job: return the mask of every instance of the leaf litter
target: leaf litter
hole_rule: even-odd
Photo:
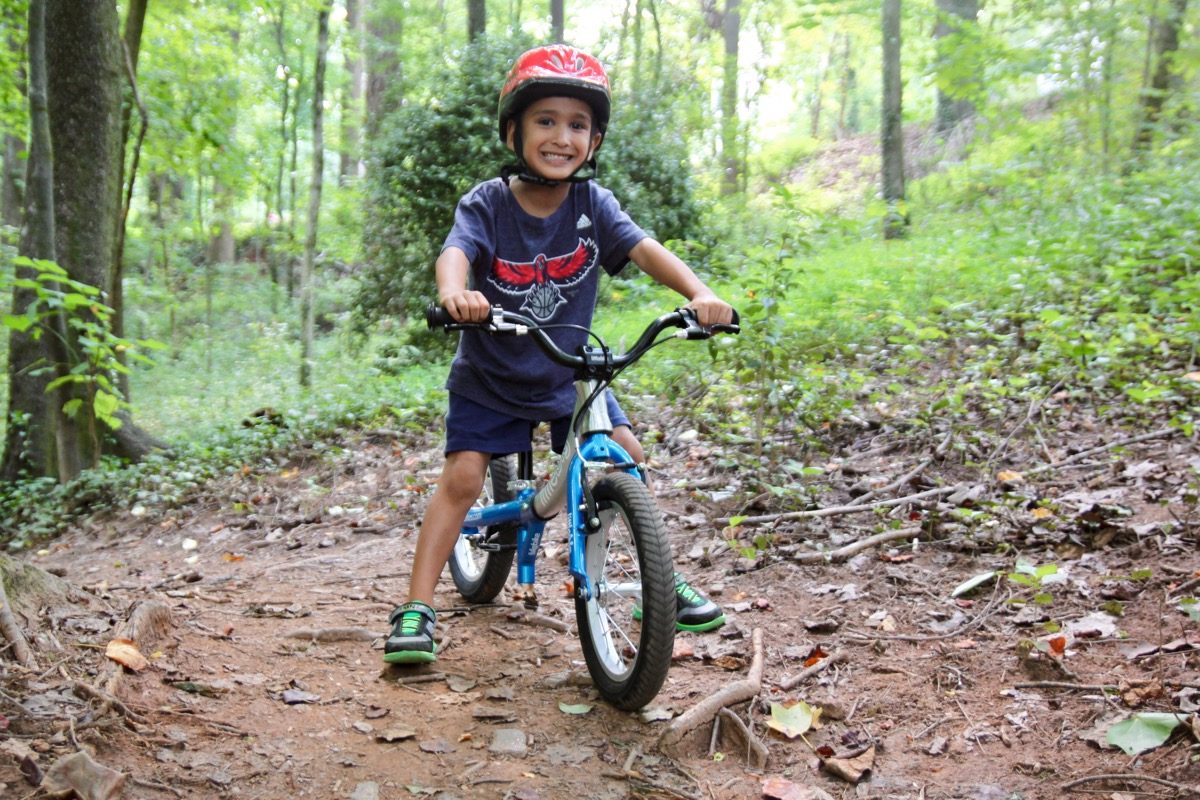
[[[5,712],[5,721],[39,749],[0,753],[0,794],[29,792],[30,779],[75,750],[67,737],[55,738],[52,721],[99,712],[130,724],[83,729],[81,739],[97,763],[143,783],[202,787],[206,796],[296,797],[296,779],[323,797],[348,797],[356,791],[419,796],[625,797],[632,788],[685,796],[812,798],[839,796],[855,781],[859,797],[969,798],[996,786],[1024,799],[1093,775],[1134,774],[1185,787],[1200,783],[1194,752],[1200,696],[1200,631],[1181,599],[1196,596],[1200,564],[1193,526],[1198,461],[1192,443],[1179,437],[1125,446],[1117,466],[1102,474],[1040,469],[1042,442],[1029,441],[1027,464],[1014,438],[1004,482],[970,478],[963,463],[932,463],[921,471],[925,484],[966,488],[858,513],[784,519],[724,530],[717,520],[743,510],[744,478],[716,466],[704,437],[658,445],[652,454],[659,503],[682,524],[672,531],[678,570],[727,612],[726,628],[706,635],[681,633],[668,683],[649,709],[630,715],[600,702],[581,668],[570,599],[547,588],[538,612],[569,630],[526,625],[503,606],[441,616],[445,646],[435,668],[384,668],[378,656],[387,613],[404,591],[423,494],[411,492],[408,477],[436,475],[439,448],[426,434],[351,438],[326,461],[298,458],[285,466],[296,481],[246,516],[262,486],[252,469],[208,488],[207,501],[109,519],[107,537],[82,529],[31,561],[58,571],[82,591],[80,602],[42,614],[65,649],[67,672],[85,676],[107,660],[120,674],[109,691],[81,697],[68,686],[7,677],[3,689],[39,715]],[[758,774],[725,736],[711,752],[708,729],[697,731],[668,753],[654,745],[663,726],[745,673],[745,641],[756,626],[767,631],[766,668],[759,700],[734,709],[770,755]],[[923,462],[920,440],[883,426],[868,437],[847,430],[837,447],[853,464],[879,488]],[[177,626],[168,636],[128,638],[148,663],[137,672],[106,656],[114,619],[156,596],[171,603]],[[318,629],[377,628],[379,639],[287,642],[281,620],[307,616]],[[849,473],[824,469],[808,478],[820,508],[850,508]],[[804,558],[814,550],[836,551],[889,528],[915,525],[902,539],[820,563]],[[775,709],[803,709],[822,709],[819,727],[783,716],[805,738],[768,735]],[[518,732],[527,746],[490,759],[487,750],[499,729]],[[1083,453],[1124,435],[1099,428],[1070,446]],[[569,577],[555,559],[545,560],[540,585],[558,587]],[[710,472],[723,491],[719,503],[688,488]],[[464,606],[445,578],[435,599],[442,610]],[[787,511],[767,500],[753,510],[763,518]],[[563,533],[551,523],[545,543],[561,550]],[[355,534],[381,524],[393,532],[382,537]],[[566,772],[557,744],[574,745]],[[143,743],[163,740],[161,760]],[[777,687],[815,668],[786,692]],[[766,547],[748,560],[741,550]]]

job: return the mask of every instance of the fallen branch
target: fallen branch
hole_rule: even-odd
[[[1076,453],[1062,460],[1023,471],[1025,477],[1056,469],[1073,463],[1094,455],[1120,447],[1145,441],[1166,438],[1179,432],[1176,428],[1165,428],[1153,432],[1116,440],[1109,443]]]
[[[793,677],[777,684],[779,688],[785,691],[789,691],[804,681],[818,674],[834,664],[844,662],[847,658],[843,651],[835,651],[834,653],[812,665]]]
[[[762,524],[768,522],[825,517],[830,516],[860,513],[866,511],[897,506],[954,493],[963,488],[963,483],[951,486],[939,487],[903,497],[877,501],[869,504],[836,506],[812,510],[746,517],[739,520],[738,525]],[[723,518],[716,521],[725,527],[731,524],[731,518]]]
[[[900,539],[906,539],[919,535],[921,531],[921,527],[910,527],[884,532],[850,544],[830,552],[811,552],[792,555],[792,560],[801,564],[812,564],[841,563],[858,554],[881,544]]]
[[[170,609],[167,605],[156,601],[137,602],[117,637],[131,640],[143,648],[150,642],[163,635],[173,627],[173,620]],[[100,675],[104,680],[95,682],[106,695],[115,698],[118,684],[125,668],[115,662],[110,662],[108,670]]]
[[[1200,797],[1200,791],[1196,787],[1178,783],[1159,778],[1133,773],[1117,773],[1113,774],[1104,774],[1085,777],[1063,784],[1060,788],[1067,790],[1089,783],[1104,781],[1142,782],[1167,787],[1179,792],[1183,796]]]
[[[359,641],[372,641],[379,637],[379,633],[364,628],[346,627],[332,627],[334,628],[300,629],[285,634],[285,638],[302,639],[318,642]]]
[[[680,742],[688,733],[713,720],[722,708],[752,699],[758,695],[761,690],[763,667],[763,634],[761,628],[755,628],[752,633],[753,656],[747,678],[727,685],[721,690],[695,705],[683,714],[672,721],[659,738],[659,747],[670,747]]]
[[[933,456],[922,461],[915,467],[898,478],[884,486],[867,492],[849,502],[846,507],[855,507],[863,505],[874,498],[896,490],[906,485],[933,463]]]
[[[1114,685],[1091,685],[1052,681],[1033,681],[1015,683],[1013,688],[1026,689],[1058,689],[1068,691],[1079,691],[1100,692],[1115,691],[1119,688]]]
[[[4,581],[0,578],[0,635],[10,643],[16,661],[23,666],[31,670],[37,670],[38,668],[34,655],[12,611],[4,585]]]

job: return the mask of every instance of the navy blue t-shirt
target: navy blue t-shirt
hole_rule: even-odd
[[[610,191],[590,181],[573,184],[561,206],[546,219],[524,212],[505,180],[498,178],[477,185],[458,202],[454,224],[443,246],[461,248],[471,264],[470,288],[482,292],[493,305],[524,314],[543,324],[590,327],[597,297],[600,270],[616,275],[629,260],[629,251],[648,235],[628,217]],[[570,414],[574,406],[573,371],[552,362],[529,337],[494,337],[479,331],[463,331],[446,387],[485,406],[518,418],[543,421]],[[582,330],[567,328],[548,331],[558,346],[572,354],[587,340]]]

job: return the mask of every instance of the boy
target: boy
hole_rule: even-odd
[[[578,326],[589,328],[598,293],[599,269],[615,275],[630,259],[654,279],[685,297],[703,326],[731,322],[733,312],[677,257],[634,225],[611,194],[579,173],[585,166],[595,173],[595,155],[603,139],[611,110],[606,72],[596,59],[570,46],[556,45],[532,49],[517,59],[499,96],[499,135],[518,160],[499,177],[475,186],[457,205],[454,225],[435,264],[438,301],[459,322],[484,322],[495,304],[558,327],[550,333],[562,349],[573,353],[585,339]],[[420,528],[407,602],[392,612],[384,660],[391,663],[433,662],[436,615],[431,605],[438,578],[452,551],[466,513],[479,496],[491,456],[528,450],[533,425],[550,420],[553,448],[561,451],[574,403],[572,371],[548,360],[532,342],[521,338],[496,338],[471,330],[463,331],[447,384],[450,393],[444,467]],[[725,622],[719,608],[676,575],[678,626],[688,630],[712,630]],[[614,428],[613,437],[639,464],[645,454],[632,434],[629,422],[610,393],[606,398]]]

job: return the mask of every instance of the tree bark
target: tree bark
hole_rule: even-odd
[[[952,67],[959,50],[945,40],[953,34],[961,32],[965,26],[976,26],[979,12],[979,0],[937,0],[938,20],[934,29],[935,47],[941,68]],[[953,130],[961,123],[973,117],[976,110],[973,102],[966,95],[965,86],[947,91],[945,84],[952,81],[939,79],[938,83],[936,113],[936,131],[944,134]]]
[[[721,194],[726,196],[734,194],[739,190],[741,181],[741,163],[739,142],[738,93],[740,16],[740,0],[726,0],[722,23],[724,51],[722,90],[721,95],[722,127],[721,135],[723,171],[721,187]]]
[[[304,257],[300,280],[301,347],[300,386],[307,388],[311,385],[311,369],[314,328],[313,283],[324,162],[323,153],[323,100],[328,42],[328,24],[331,7],[327,4],[318,14],[318,38],[313,87],[312,113],[313,117],[313,156]]]
[[[368,141],[378,135],[382,120],[399,108],[402,95],[403,73],[400,52],[404,31],[402,18],[385,6],[372,4],[365,10],[367,29],[367,48],[366,126]]]
[[[341,145],[339,169],[340,184],[344,186],[358,176],[361,159],[361,139],[362,101],[364,93],[365,67],[363,48],[365,28],[360,0],[346,0],[345,5],[347,13],[346,24],[348,33],[345,42],[347,91],[343,98],[341,116]]]
[[[468,41],[473,42],[486,32],[486,4],[485,0],[468,0]]]
[[[550,0],[551,38],[553,42],[560,43],[565,41],[565,27],[564,0]]]
[[[1135,136],[1132,149],[1136,155],[1148,149],[1153,139],[1154,132],[1168,97],[1178,88],[1179,76],[1174,66],[1175,58],[1179,48],[1179,35],[1186,13],[1188,0],[1169,0],[1166,11],[1157,21],[1153,47],[1155,65],[1148,84],[1143,87],[1140,98],[1141,117]]]
[[[884,224],[884,239],[903,238],[908,220],[903,204],[905,197],[902,122],[901,29],[901,0],[884,0],[882,18],[883,50],[883,86],[881,147],[882,151],[882,195],[888,208]]]
[[[47,336],[40,339],[14,329],[10,331],[8,375],[9,399],[4,457],[0,470],[0,478],[11,481],[25,475],[52,474],[56,463],[54,404],[44,391],[50,380],[45,374],[34,374],[34,368],[47,359]],[[20,245],[20,254],[36,259],[55,260],[55,233],[52,144],[47,97],[47,67],[45,41],[46,0],[31,0],[28,11],[28,34],[30,146],[27,164],[25,228]],[[13,292],[12,309],[19,314],[37,299],[34,291],[18,287]],[[18,277],[29,277],[23,269],[18,269]]]

